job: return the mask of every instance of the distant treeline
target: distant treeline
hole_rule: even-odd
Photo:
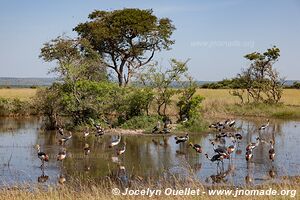
[[[55,78],[24,78],[6,77],[0,77],[0,88],[34,88],[42,86],[49,86],[53,84],[56,80]]]
[[[243,89],[243,85],[241,83],[240,85],[240,80],[238,78],[234,78],[232,79],[225,79],[221,81],[215,82],[205,83],[199,86],[202,88],[209,89]],[[294,81],[288,80],[283,83],[284,88],[299,89],[300,89],[300,81]]]

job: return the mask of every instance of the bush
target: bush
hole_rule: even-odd
[[[147,116],[143,115],[145,116],[137,116],[133,117],[125,122],[119,127],[126,129],[143,129],[147,131],[153,130],[152,129],[157,123],[157,121],[161,121],[163,119],[159,116]]]

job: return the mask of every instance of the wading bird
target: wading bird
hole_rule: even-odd
[[[63,161],[66,157],[66,148],[62,148],[59,152],[57,156],[57,161]]]
[[[84,150],[84,154],[86,155],[90,154],[90,150],[91,152],[90,147],[88,143],[85,143]]]
[[[159,120],[154,128],[153,126],[152,133],[153,134],[158,134],[159,133],[161,128],[161,124]]]
[[[245,156],[246,161],[250,161],[252,158],[253,157],[252,150],[247,150]]]
[[[64,144],[69,140],[72,138],[72,132],[69,132],[69,136],[64,136],[63,138],[59,139],[59,144],[63,145]]]
[[[42,162],[41,168],[44,167],[44,162],[48,162],[49,160],[49,156],[45,153],[40,151],[40,145],[37,144],[36,146],[37,152],[38,157]]]
[[[252,143],[250,142],[246,147],[246,151],[252,150],[251,151],[255,148],[260,144],[260,139],[258,136],[256,139],[257,142],[256,143]]]
[[[202,153],[202,147],[198,144],[194,144],[190,142],[189,146],[190,146],[198,153]]]
[[[269,159],[273,162],[275,158],[275,152],[274,145],[274,141],[271,140],[270,143],[270,147],[271,145],[269,152]]]
[[[113,148],[111,147],[118,145],[120,143],[121,139],[121,135],[118,135],[118,138],[110,143],[109,148]]]
[[[174,139],[176,140],[176,144],[182,143],[187,141],[189,138],[189,134],[184,135],[186,136],[176,136]]]
[[[125,141],[123,147],[117,150],[117,155],[121,155],[125,153],[126,149],[126,143]]]
[[[85,140],[88,136],[89,134],[89,129],[88,128],[83,132],[83,136]]]
[[[58,130],[57,130],[59,134],[63,136],[64,134],[64,129],[62,127],[58,127]]]
[[[267,119],[267,123],[262,125],[261,126],[259,129],[260,130],[265,130],[269,125],[269,119]]]

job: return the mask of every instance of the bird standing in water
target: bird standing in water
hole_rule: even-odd
[[[109,148],[113,148],[111,147],[118,145],[120,143],[121,139],[121,135],[118,135],[118,138],[110,143]]]
[[[270,143],[270,147],[271,145],[269,152],[269,159],[273,162],[275,159],[275,152],[274,145],[274,141],[271,140]]]
[[[49,156],[45,153],[40,151],[40,145],[37,144],[36,146],[37,152],[38,157],[42,162],[41,168],[44,167],[44,162],[48,162],[49,160]]]
[[[258,129],[261,130],[265,130],[269,125],[269,119],[268,119],[266,124],[260,125],[262,126]]]
[[[126,142],[124,142],[124,146],[118,150],[117,151],[117,155],[121,155],[125,153],[126,149]]]
[[[189,146],[190,146],[198,153],[202,153],[202,147],[198,144],[194,144],[190,142]]]
[[[188,133],[184,136],[177,136],[175,137],[176,143],[177,144],[186,142],[189,138],[189,134]]]
[[[63,161],[66,157],[66,148],[62,148],[59,152],[57,156],[57,161]]]
[[[90,154],[90,147],[88,143],[86,143],[84,147],[84,154],[86,155]]]

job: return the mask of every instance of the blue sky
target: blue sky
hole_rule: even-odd
[[[86,21],[89,13],[95,9],[104,10],[120,9],[126,7],[151,8],[158,17],[167,17],[172,19],[177,29],[172,36],[177,41],[170,51],[157,54],[154,59],[166,63],[169,58],[176,58],[182,60],[190,58],[189,69],[196,80],[219,80],[232,77],[249,64],[242,56],[253,51],[263,51],[275,44],[281,49],[281,57],[276,67],[286,79],[300,79],[300,68],[299,63],[300,53],[299,49],[300,45],[300,1],[294,0],[266,0],[262,1],[256,0],[249,1],[245,0],[192,0],[188,1],[170,0],[157,1],[125,0],[30,0],[23,1],[13,0],[0,0],[0,77],[49,77],[48,70],[53,64],[44,63],[38,56],[43,43],[63,34],[77,36],[72,30],[78,23]]]

